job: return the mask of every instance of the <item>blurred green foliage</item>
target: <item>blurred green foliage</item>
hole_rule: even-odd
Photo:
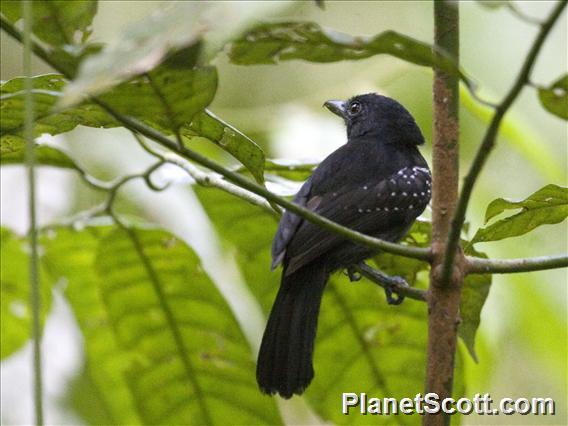
[[[266,180],[282,184],[307,178],[315,163],[264,159],[274,156],[273,129],[288,119],[282,106],[287,101],[314,107],[331,97],[349,96],[362,89],[384,91],[410,108],[429,140],[431,123],[431,76],[398,60],[426,66],[438,64],[429,47],[431,6],[428,2],[412,3],[326,2],[326,13],[307,2],[239,5],[235,2],[189,2],[165,7],[157,14],[139,20],[133,6],[98,3],[94,1],[62,2],[34,2],[34,36],[53,50],[52,61],[79,74],[71,84],[60,73],[34,77],[35,135],[67,133],[81,124],[100,137],[123,142],[115,133],[94,129],[121,126],[98,106],[83,99],[86,94],[99,94],[108,105],[169,135],[179,132],[185,145],[249,173],[259,182]],[[254,379],[254,343],[242,333],[248,326],[235,309],[228,291],[218,291],[193,250],[170,233],[139,224],[154,219],[142,209],[143,220],[131,221],[128,229],[116,225],[75,222],[75,228],[55,226],[41,234],[44,287],[42,319],[50,308],[50,288],[65,280],[64,292],[84,336],[85,364],[68,389],[67,404],[88,423],[280,424],[291,412],[258,392]],[[492,392],[494,396],[555,396],[559,415],[544,421],[565,423],[566,415],[566,339],[565,270],[496,280],[488,305],[482,313],[492,279],[482,275],[469,277],[464,289],[460,334],[479,365],[458,353],[455,396]],[[351,284],[340,274],[332,279],[323,301],[315,360],[316,378],[306,394],[307,403],[323,421],[344,424],[369,424],[369,417],[340,415],[340,392],[366,392],[371,395],[402,398],[423,391],[427,329],[426,305],[410,300],[399,307],[387,306],[380,290],[365,283]],[[504,122],[501,144],[480,183],[471,214],[473,230],[479,225],[485,205],[495,197],[526,197],[552,179],[559,185],[566,184],[565,146],[559,146],[564,127],[554,120],[566,116],[566,77],[547,87],[543,86]],[[277,225],[272,215],[215,189],[195,187],[194,191],[220,239],[224,255],[235,260],[248,292],[266,314],[279,284],[279,273],[269,271],[271,239]],[[25,239],[2,229],[2,360],[15,353],[28,339],[29,320]],[[475,42],[482,46],[486,31],[505,18],[510,2],[482,2],[496,11],[475,9],[475,5],[462,5],[480,26],[478,35],[465,33],[463,68],[489,81],[485,85],[499,94],[512,76],[499,80],[499,68],[486,66],[493,61],[466,47]],[[23,79],[2,76],[1,165],[23,163]],[[523,211],[502,221],[526,220],[505,233],[510,238],[544,223],[557,223],[566,217],[565,189],[555,185],[553,196],[538,197],[539,210],[535,213],[533,196],[519,203],[499,198],[489,205],[486,220],[512,207]],[[566,249],[566,234],[540,228],[524,238],[527,244],[506,243],[482,247],[494,257],[511,257],[537,255]],[[464,91],[462,95],[462,164],[468,164],[491,114]],[[426,287],[427,264],[383,253],[374,260],[378,267],[406,278],[416,286]],[[133,9],[134,23],[104,47],[89,41],[91,25],[110,28],[114,19],[129,19],[112,8]],[[36,148],[38,165],[82,170],[66,152],[42,144]],[[429,242],[429,223],[422,220],[404,242],[424,246]],[[15,24],[19,19],[19,1],[3,1],[2,17]],[[415,417],[373,417],[376,423],[417,424],[422,419]],[[319,62],[338,62],[326,67],[295,61],[274,67],[250,66],[292,59]],[[539,100],[554,116],[526,112]],[[557,56],[545,51],[544,65],[562,63]],[[258,135],[258,144],[219,117],[228,119],[250,135]],[[507,231],[497,222],[474,236],[492,230]],[[511,47],[499,64],[507,64],[507,55],[522,56]],[[260,23],[274,14],[287,21]],[[367,32],[380,36],[359,38],[346,35]],[[210,20],[208,31],[198,26],[198,19]],[[473,341],[482,317],[477,352]],[[461,422],[495,421],[463,417]],[[229,40],[228,57],[219,51]],[[61,96],[73,107],[61,108]],[[552,75],[562,75],[566,70],[551,69]],[[77,164],[85,164],[88,156],[78,157]],[[147,4],[148,11],[164,4]],[[553,81],[549,74],[535,78]]]

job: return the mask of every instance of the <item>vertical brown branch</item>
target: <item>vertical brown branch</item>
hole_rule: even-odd
[[[459,116],[458,77],[436,69],[433,90],[434,125],[433,132],[433,187],[432,248],[433,258],[429,288],[427,297],[429,310],[429,326],[426,392],[435,392],[441,399],[452,395],[454,360],[456,346],[460,296],[463,277],[463,256],[457,256],[454,273],[449,280],[442,280],[441,271],[446,242],[458,196]],[[459,61],[459,3],[444,0],[434,2],[435,38],[436,51],[444,51]],[[449,416],[426,414],[423,423],[427,425],[440,425],[449,423]]]

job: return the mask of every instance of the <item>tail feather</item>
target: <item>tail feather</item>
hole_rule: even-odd
[[[319,264],[310,264],[287,276],[283,273],[281,285],[271,312],[262,341],[257,364],[257,381],[262,391],[269,394],[279,393],[283,398],[289,398],[294,394],[301,394],[310,383],[314,375],[312,360],[319,310],[324,288],[328,278],[328,274],[324,266]]]

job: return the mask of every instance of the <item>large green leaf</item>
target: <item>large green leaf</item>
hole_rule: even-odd
[[[216,90],[217,76],[214,67],[204,67],[192,69],[177,68],[173,63],[169,62],[145,76],[120,85],[101,96],[104,101],[119,111],[144,121],[149,125],[170,134],[181,126],[180,133],[191,142],[193,138],[200,137],[218,145],[242,163],[259,182],[263,182],[264,166],[264,154],[260,147],[244,134],[204,109],[212,100]],[[77,106],[65,109],[56,108],[56,104],[66,84],[65,78],[57,74],[50,74],[33,78],[35,118],[34,135],[38,136],[44,133],[54,135],[70,131],[78,125],[98,128],[119,127],[118,123],[98,106],[87,101]],[[0,125],[0,146],[3,153],[19,151],[24,144],[22,136],[24,117],[24,78],[17,78],[6,82],[1,87],[1,95],[2,121]]]
[[[165,423],[218,424],[229,419],[235,424],[278,423],[275,406],[261,399],[254,379],[254,365],[248,345],[230,310],[203,270],[197,257],[188,247],[165,232],[154,230],[116,230],[101,241],[97,255],[96,268],[101,277],[101,290],[107,311],[122,349],[135,355],[126,371],[126,379],[136,400],[141,417],[148,423]]]
[[[0,307],[1,320],[0,325],[1,342],[0,349],[0,359],[4,359],[22,347],[30,337],[32,314],[30,303],[29,260],[27,247],[24,239],[20,238],[6,228],[0,228],[0,287]],[[41,307],[40,316],[42,323],[51,305],[51,294],[43,279],[41,289]]]
[[[190,69],[184,68],[177,68],[163,65],[145,75],[116,87],[112,90],[100,96],[103,101],[120,113],[131,116],[157,126],[171,133],[175,132],[183,125],[190,122],[195,115],[206,108],[213,100],[217,87],[217,73],[215,68],[210,66]]]
[[[386,31],[374,37],[356,37],[326,29],[313,22],[286,22],[282,23],[265,23],[257,26],[246,33],[240,38],[231,43],[228,54],[233,63],[242,65],[261,64],[274,64],[280,61],[298,59],[314,62],[324,63],[345,60],[353,60],[362,59],[381,54],[387,54],[418,65],[431,67],[435,66],[450,72],[458,74],[467,82],[466,78],[459,70],[452,60],[443,54],[435,55],[430,45],[393,31]]]
[[[472,239],[472,243],[500,240],[525,234],[542,225],[560,223],[568,217],[568,188],[550,184],[537,191],[524,200],[520,201],[512,201],[501,198],[492,201],[488,206],[485,217],[485,223],[507,210],[522,210],[518,213],[500,220],[484,228],[480,228]]]
[[[116,122],[96,105],[86,103],[76,107],[65,110],[58,110],[54,108],[66,83],[65,78],[57,73],[32,77],[34,108],[34,136],[39,136],[44,133],[54,135],[70,131],[80,124],[91,127],[116,127]],[[0,125],[0,143],[4,152],[5,146],[12,145],[17,146],[23,142],[22,136],[24,123],[24,90],[25,78],[15,78],[2,83],[0,87],[2,118]]]
[[[568,74],[566,74],[560,78],[547,88],[539,88],[538,92],[539,98],[543,106],[551,113],[568,121]]]
[[[261,397],[254,380],[254,365],[250,349],[230,309],[201,267],[199,260],[190,248],[165,231],[138,228],[129,230],[117,228],[88,226],[81,231],[61,228],[55,229],[44,244],[46,248],[45,259],[54,277],[68,280],[66,292],[85,337],[87,360],[80,382],[86,389],[72,388],[84,393],[73,398],[81,413],[93,423],[202,424],[220,424],[231,418],[231,424],[278,424],[279,420],[274,402]],[[92,411],[97,407],[105,407],[103,414]],[[84,400],[91,401],[93,408],[86,405]]]
[[[306,394],[311,404],[324,420],[342,424],[368,424],[369,418],[354,412],[349,416],[342,415],[337,405],[342,393],[352,389],[372,395],[386,395],[399,398],[423,391],[427,332],[427,305],[410,300],[397,308],[386,305],[383,290],[363,281],[353,284],[339,273],[331,279],[325,294],[320,315],[314,362],[316,376]],[[272,216],[257,208],[217,190],[196,188],[196,192],[226,245],[233,248],[239,266],[250,288],[261,304],[265,312],[269,311],[280,281],[280,271],[270,272],[270,244],[276,228],[276,222]],[[425,244],[428,225],[420,222],[409,238]],[[413,424],[419,419],[383,417],[375,419],[380,423]],[[459,368],[456,374],[456,395],[463,393],[462,372]],[[416,275],[414,264],[395,271],[399,275]]]
[[[76,0],[72,1],[62,0],[33,0],[32,29],[33,33],[43,41],[54,46],[81,44],[85,42],[91,33],[91,23],[97,11],[97,0]],[[9,0],[1,2],[1,13],[13,24],[22,18],[21,1]]]
[[[95,270],[94,263],[100,240],[112,230],[112,226],[90,226],[81,231],[60,227],[47,232],[42,239],[42,246],[45,252],[42,261],[53,282],[65,280],[65,295],[70,304],[79,325],[84,339],[85,361],[82,371],[68,390],[67,404],[89,424],[140,424],[141,418],[136,411],[135,396],[131,392],[124,377],[124,372],[128,367],[132,357],[130,353],[122,350],[118,345],[114,336],[113,327],[105,308],[100,291],[100,279]]]
[[[45,145],[37,145],[34,147],[35,155],[35,165],[48,166],[77,170],[77,166],[73,160],[64,152],[57,148]],[[20,165],[25,164],[26,158],[26,147],[24,139],[16,137],[7,137],[0,140],[0,165]]]

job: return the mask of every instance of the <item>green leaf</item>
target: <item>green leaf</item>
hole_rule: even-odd
[[[85,362],[82,372],[72,381],[65,403],[90,424],[140,424],[141,420],[136,409],[135,396],[131,392],[124,377],[124,372],[129,366],[132,356],[129,352],[122,350],[116,342],[112,323],[106,311],[100,291],[100,279],[96,272],[94,264],[100,240],[113,230],[112,226],[89,226],[80,231],[69,228],[59,227],[51,230],[42,236],[42,246],[46,252],[41,260],[53,282],[66,282],[65,295],[73,311],[82,333],[84,342]]]
[[[35,153],[35,164],[41,166],[49,166],[67,169],[78,170],[78,168],[74,161],[65,153],[59,149],[54,147],[43,145],[36,145],[34,149]],[[21,165],[25,164],[25,157],[26,149],[25,140],[15,136],[0,139],[0,165]]]
[[[20,238],[3,226],[0,230],[0,262],[2,266],[0,270],[0,311],[1,315],[0,328],[1,339],[0,352],[0,359],[4,359],[22,347],[29,340],[32,321],[32,313],[30,302],[29,258],[24,239]],[[42,279],[41,284],[41,305],[40,318],[43,323],[51,304],[51,293]]]
[[[418,65],[432,67],[436,66],[448,72],[459,74],[462,79],[467,83],[469,82],[450,58],[442,54],[435,55],[430,45],[393,31],[386,31],[374,37],[356,37],[322,28],[313,22],[285,22],[277,23],[261,24],[249,31],[231,44],[228,53],[230,59],[233,63],[242,65],[263,64],[274,64],[280,61],[299,59],[312,62],[325,63],[346,60],[354,60],[367,58],[379,54],[387,54]]]
[[[427,330],[426,304],[409,300],[399,307],[387,306],[382,289],[367,282],[351,283],[339,273],[332,277],[324,296],[320,315],[314,362],[316,376],[306,393],[309,402],[323,420],[340,424],[368,424],[369,418],[354,411],[349,416],[345,416],[336,408],[343,392],[352,389],[372,395],[386,395],[399,398],[423,391]],[[196,187],[196,192],[224,243],[232,249],[245,280],[265,311],[269,311],[280,282],[280,271],[270,272],[270,246],[277,224],[272,216],[257,208],[218,190]],[[408,240],[416,244],[427,244],[428,223],[419,222],[413,230]],[[414,423],[414,419],[384,417],[375,419],[380,423]],[[459,366],[456,375],[456,395],[463,394],[462,371]],[[398,275],[415,275],[411,268],[395,270]],[[379,259],[386,260],[382,254]]]
[[[91,33],[91,23],[97,11],[97,0],[75,0],[71,2],[64,0],[33,0],[33,13],[32,32],[41,40],[54,46],[71,45],[76,45],[84,43]],[[22,18],[21,1],[1,1],[1,13],[13,24]]]
[[[458,333],[475,362],[479,362],[475,349],[475,338],[480,322],[481,312],[489,293],[492,282],[492,275],[488,274],[476,274],[474,275],[469,275],[465,277],[462,289],[462,295],[460,303],[460,315],[461,321],[458,328]],[[485,258],[489,257],[484,253],[478,252],[473,249],[471,245],[466,242],[462,242],[465,247],[465,254],[472,256]]]
[[[125,29],[115,42],[104,47],[100,53],[90,56],[80,66],[77,78],[66,89],[62,104],[68,106],[81,101],[87,95],[92,95],[100,93],[120,83],[147,72],[151,70],[162,62],[170,51],[185,49],[198,44],[203,28],[190,25],[195,19],[194,15],[196,7],[192,2],[180,2],[173,6],[168,6],[147,17],[132,24]]]
[[[171,54],[183,52],[188,60],[186,65],[208,62],[228,40],[241,32],[257,16],[264,16],[271,11],[281,9],[283,4],[275,2],[259,2],[251,4],[246,7],[233,2],[176,2],[167,5],[151,15],[128,26],[114,42],[106,47],[98,54],[89,57],[81,65],[77,79],[65,90],[64,105],[71,105],[83,99],[84,95],[92,95],[100,93],[120,83],[152,70],[165,60]]]
[[[116,127],[117,123],[105,112],[95,105],[86,103],[66,110],[58,110],[54,108],[66,83],[65,78],[57,73],[32,77],[34,108],[34,136],[37,137],[44,133],[55,135],[73,130],[78,124],[97,128]],[[14,78],[3,83],[0,87],[2,119],[0,125],[0,143],[3,153],[7,146],[13,146],[18,147],[22,142],[22,136],[24,124],[24,86],[25,78]]]
[[[551,85],[549,88],[539,88],[538,92],[539,98],[544,108],[553,114],[568,121],[568,74],[565,74]]]
[[[204,109],[212,100],[216,91],[217,77],[215,68],[209,66],[190,69],[179,68],[172,60],[145,76],[120,85],[100,97],[118,111],[141,120],[165,133],[171,133],[181,126],[180,133],[191,142],[192,138],[201,137],[219,146],[240,161],[253,175],[259,182],[263,183],[264,165],[264,154],[261,148],[249,138],[227,123]],[[56,104],[66,84],[65,77],[56,74],[33,77],[35,117],[34,133],[36,137],[44,133],[55,135],[72,130],[78,125],[99,128],[119,127],[120,125],[97,105],[87,102],[74,107],[62,110],[57,108]],[[2,152],[19,150],[23,142],[24,102],[23,78],[17,78],[6,82],[1,87],[1,97],[2,121],[0,125],[0,144]]]
[[[568,217],[568,188],[551,184],[542,188],[522,201],[512,201],[501,198],[492,201],[487,208],[485,219],[486,224],[491,219],[505,211],[511,209],[515,210],[522,209],[519,213],[505,218],[477,231],[471,243],[501,240],[507,238],[523,235],[542,225],[560,223]]]
[[[219,146],[241,162],[251,173],[258,182],[264,183],[264,170],[265,158],[263,150],[253,141],[245,135],[216,116],[209,111],[203,111],[195,116],[189,125],[181,128],[181,134],[190,141],[187,147],[191,147],[191,140],[196,137],[204,138],[214,143]]]
[[[236,424],[277,423],[275,406],[261,399],[254,378],[254,368],[249,347],[230,310],[203,270],[197,257],[188,247],[165,232],[154,230],[116,230],[101,241],[95,266],[101,277],[101,290],[107,311],[122,349],[136,354],[126,372],[126,378],[132,393],[136,395],[139,413],[145,422],[154,424],[163,422],[200,424],[207,423],[217,424],[229,419]]]
[[[174,68],[164,64],[146,75],[118,86],[99,97],[119,113],[130,116],[149,123],[155,127],[167,130],[170,134],[176,132],[181,126],[190,122],[195,115],[205,109],[213,100],[217,87],[217,73],[215,68],[210,66],[190,69]]]
[[[274,401],[263,398],[256,385],[251,351],[230,309],[204,271],[195,253],[183,243],[167,232],[145,228],[128,229],[88,226],[82,232],[58,227],[46,245],[46,257],[55,276],[68,279],[67,295],[85,335],[87,362],[81,381],[89,385],[74,400],[81,413],[96,424],[105,420],[113,423],[180,424],[219,424],[229,418],[236,424],[278,424],[279,420]],[[83,402],[94,398],[94,407],[105,407],[104,413],[97,413]]]

